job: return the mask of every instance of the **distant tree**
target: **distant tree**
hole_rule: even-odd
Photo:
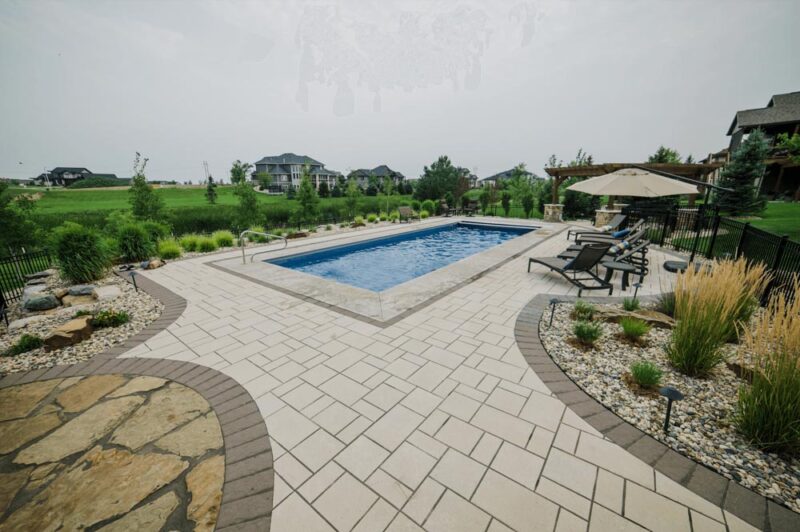
[[[9,182],[0,180],[0,220],[2,220],[2,229],[0,233],[0,252],[5,253],[11,251],[15,252],[25,247],[34,245],[37,241],[37,228],[31,217],[35,204],[27,195],[14,196],[9,190]]]
[[[521,206],[523,197],[529,194],[532,194],[532,187],[530,173],[527,171],[525,163],[520,163],[512,169],[512,174],[506,184],[509,191],[514,202]]]
[[[455,195],[458,183],[461,173],[459,169],[455,167],[447,156],[441,156],[429,167],[424,167],[423,175],[418,179],[414,191],[414,198],[418,200],[423,200],[427,199],[436,200],[441,199],[448,190]]]
[[[158,220],[162,218],[163,204],[163,200],[146,181],[145,172],[146,165],[149,159],[141,157],[140,153],[136,152],[133,168],[133,176],[129,190],[129,201],[131,205],[133,215],[137,218],[143,220]]]
[[[512,200],[511,194],[507,191],[503,191],[501,197],[501,204],[504,211],[505,216],[508,217],[510,212],[511,204],[511,198]]]
[[[526,218],[530,218],[531,214],[533,210],[535,201],[534,198],[533,190],[529,189],[523,193],[521,200],[521,204]]]
[[[234,193],[238,198],[239,202],[239,207],[237,212],[239,225],[239,228],[247,228],[257,222],[259,214],[257,194],[253,187],[246,181],[241,181],[235,186]]]
[[[354,218],[355,216],[359,200],[362,194],[360,188],[354,179],[348,180],[345,192],[345,199],[344,203],[350,218]]]
[[[787,150],[787,153],[793,163],[800,164],[800,134],[794,133],[791,137],[786,133],[782,133],[777,136],[777,148]]]
[[[769,153],[769,148],[763,131],[757,129],[751,133],[745,141],[734,151],[730,163],[723,169],[718,185],[733,190],[729,192],[717,190],[713,201],[723,211],[735,216],[741,216],[757,214],[763,211],[766,206],[766,200],[759,196],[757,181],[762,177],[766,168],[765,160]]]
[[[216,190],[217,186],[212,176],[209,174],[207,181],[205,195],[206,199],[209,204],[215,204],[217,199],[217,192]]]
[[[259,189],[263,191],[268,189],[272,182],[272,177],[270,173],[266,171],[262,171],[257,173],[255,177],[259,184]]]
[[[303,171],[300,184],[298,188],[296,197],[300,207],[300,211],[301,221],[308,223],[312,222],[317,212],[319,201],[319,197],[311,181],[307,165]]]
[[[371,183],[367,185],[366,192],[365,192],[367,196],[377,196],[378,192],[378,188],[375,184]]]
[[[648,158],[647,163],[664,163],[681,164],[681,159],[680,155],[676,150],[660,145],[656,152]]]
[[[296,194],[296,190],[294,186],[290,184],[287,188],[286,191],[286,198],[290,200],[296,199],[295,198]]]
[[[390,197],[394,192],[394,183],[391,177],[384,177],[382,184],[382,191],[385,196],[386,202],[386,208],[385,212],[388,213],[390,205]]]
[[[481,190],[479,197],[479,202],[481,206],[482,213],[485,214],[490,203],[490,197],[491,193],[490,189],[494,187],[489,183],[485,183]]]
[[[253,165],[249,163],[244,163],[240,160],[236,160],[232,165],[230,172],[231,183],[235,185],[242,183],[247,181],[249,172],[253,169]]]
[[[560,193],[561,185],[571,176],[565,175],[561,175],[550,180],[551,184],[551,203],[558,204],[560,200]],[[580,147],[575,158],[566,166],[571,167],[575,167],[588,166],[593,164],[593,156],[583,151]],[[548,164],[549,168],[563,167],[563,160],[557,160],[555,153],[549,157]],[[543,205],[540,207],[543,209]]]
[[[690,153],[686,158],[684,162],[686,164],[694,164],[695,162],[695,161],[692,155]]]
[[[455,198],[453,194],[453,193],[449,191],[445,193],[444,198],[445,203],[447,203],[448,207],[455,207]]]
[[[337,183],[333,188],[331,191],[331,197],[336,198],[342,197],[343,195],[342,187]]]
[[[552,180],[552,179],[543,180],[541,184],[539,184],[536,193],[537,204],[536,207],[539,213],[542,214],[544,213],[544,205],[551,201]]]
[[[330,189],[328,184],[326,181],[322,181],[319,185],[319,189],[318,191],[319,197],[324,198],[326,198],[330,196]]]

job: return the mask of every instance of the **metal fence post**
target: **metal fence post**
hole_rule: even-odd
[[[672,212],[671,210],[668,210],[664,217],[664,221],[659,245],[663,248],[666,238],[667,228],[668,228],[670,216]]]
[[[699,244],[701,229],[701,222],[705,214],[705,209],[699,208],[695,213],[696,218],[695,223],[694,232],[695,230],[695,237],[693,242],[689,261],[690,263],[694,262],[695,257],[697,249]]]
[[[710,259],[714,257],[713,253],[713,249],[716,241],[720,223],[721,219],[717,209],[714,216],[713,226],[710,243],[706,254],[706,258]]]
[[[750,227],[750,223],[748,222],[743,226],[741,235],[736,249],[735,258],[738,259],[741,255],[746,238],[747,233]]]

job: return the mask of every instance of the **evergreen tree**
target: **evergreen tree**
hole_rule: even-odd
[[[214,178],[209,174],[206,187],[205,196],[209,204],[215,204],[217,199],[217,192],[216,190],[217,186],[213,179]]]
[[[648,158],[647,163],[666,163],[681,164],[681,159],[680,155],[676,150],[660,145],[656,152]]]
[[[136,152],[133,169],[134,173],[129,190],[129,201],[131,205],[133,215],[138,219],[147,220],[160,220],[163,209],[163,201],[161,197],[157,195],[152,186],[147,183],[145,175],[145,169],[148,159],[142,158],[140,153]]]
[[[424,200],[428,199],[435,200],[441,199],[448,190],[456,195],[459,179],[461,175],[460,169],[454,166],[447,156],[442,156],[429,167],[424,167],[423,175],[417,180],[414,190],[414,198],[420,200]]]
[[[328,184],[326,181],[322,181],[319,186],[319,190],[318,193],[321,198],[326,198],[330,196],[330,189]]]
[[[314,187],[311,182],[308,166],[304,166],[300,184],[297,191],[296,198],[301,207],[300,214],[302,222],[311,222],[316,214],[319,201],[319,197]]]
[[[723,170],[718,185],[725,188],[732,189],[731,192],[717,190],[713,201],[722,211],[734,216],[743,216],[757,214],[763,211],[767,205],[765,199],[759,196],[757,181],[761,179],[766,168],[764,161],[768,155],[769,149],[764,134],[761,130],[755,130],[748,137],[734,152],[730,162]]]
[[[0,220],[2,220],[2,231],[0,231],[0,254],[4,254],[10,251],[16,252],[21,248],[34,245],[37,241],[37,228],[31,217],[35,204],[27,195],[14,196],[8,189],[9,185],[7,181],[0,181]]]

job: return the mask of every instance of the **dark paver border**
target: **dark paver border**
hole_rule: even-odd
[[[163,303],[165,307],[160,317],[144,329],[124,342],[96,355],[88,361],[72,365],[63,365],[12,374],[0,378],[0,389],[39,381],[77,376],[120,374],[128,376],[148,376],[164,378],[192,389],[201,395],[210,405],[218,419],[224,442],[225,474],[216,530],[228,532],[252,530],[269,532],[273,505],[274,483],[273,457],[267,428],[258,408],[247,390],[230,377],[214,369],[189,362],[163,359],[141,358],[117,358],[122,354],[164,330],[180,316],[186,307],[186,300],[152,280],[138,275],[136,281],[139,288]]]
[[[520,311],[515,324],[515,335],[518,347],[531,368],[556,396],[578,415],[606,437],[655,469],[715,505],[758,528],[770,532],[800,530],[800,515],[755,492],[678,452],[627,422],[584,391],[560,367],[548,354],[539,336],[539,324],[544,312],[549,310],[550,294],[538,294]],[[595,298],[587,297],[583,300],[600,303],[621,303],[623,298]],[[572,296],[558,296],[559,302],[573,302],[579,298]]]

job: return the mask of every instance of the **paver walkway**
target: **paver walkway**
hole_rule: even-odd
[[[559,401],[527,365],[514,341],[514,323],[519,312],[535,294],[576,294],[564,280],[539,268],[526,274],[527,259],[521,256],[384,329],[212,268],[204,263],[234,256],[229,254],[181,261],[144,274],[185,298],[189,304],[181,317],[165,331],[124,355],[185,360],[219,369],[242,384],[256,400],[269,430],[275,461],[273,530],[429,530],[433,531],[572,530],[753,530],[750,526],[670,480],[604,438]],[[659,266],[666,256],[656,251],[649,254],[654,268],[640,293],[651,294],[671,281]],[[567,245],[562,233],[531,249],[529,256],[552,256]]]

